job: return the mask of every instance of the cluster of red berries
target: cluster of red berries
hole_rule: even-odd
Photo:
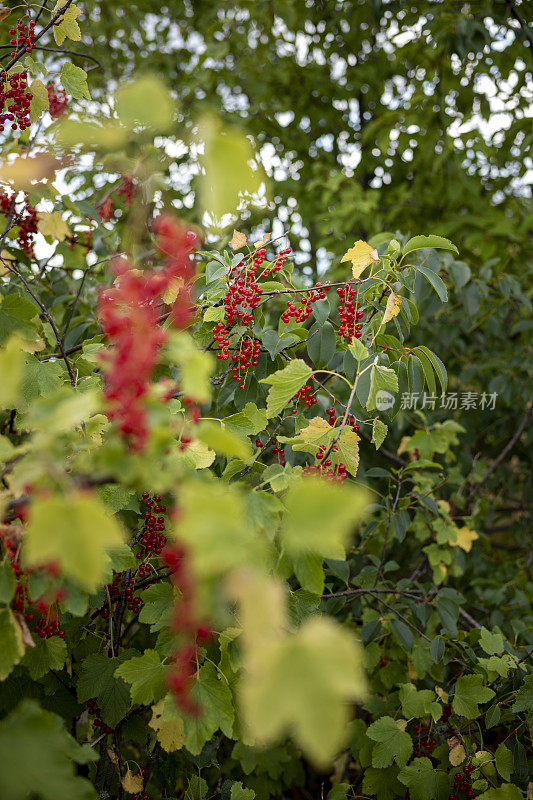
[[[352,414],[347,417],[347,424],[350,425],[352,431],[357,433],[360,429],[360,427],[355,418]]]
[[[435,739],[430,737],[427,725],[415,723],[413,726],[414,733],[417,738],[414,743],[413,753],[415,757],[424,756],[431,758],[433,750],[437,743]]]
[[[124,176],[120,185],[117,190],[117,194],[122,197],[126,206],[129,207],[136,196],[138,191],[138,187],[135,183],[132,174]]]
[[[322,284],[319,281],[316,285],[316,290],[311,289],[304,294],[300,299],[300,304],[298,308],[294,299],[287,302],[287,309],[281,314],[281,319],[284,323],[288,323],[292,317],[296,322],[301,323],[305,321],[310,315],[312,311],[312,305],[319,300],[326,298],[326,293],[331,287],[327,285],[322,288]]]
[[[89,699],[87,705],[89,715],[94,716],[93,724],[96,728],[100,728],[102,733],[108,735],[113,733],[113,729],[109,726],[104,723],[101,716],[101,712],[98,707],[96,699]]]
[[[17,210],[15,197],[0,191],[0,213],[12,220],[12,224],[19,227],[17,241],[20,247],[29,257],[33,257],[34,253],[34,242],[33,237],[38,231],[37,222],[38,220],[36,211],[26,197],[22,207]]]
[[[259,278],[266,276],[273,272],[279,272],[286,261],[285,256],[291,253],[290,248],[279,251],[275,258],[274,266],[270,269],[266,269],[257,277],[258,272],[266,258],[266,249],[262,248],[255,252],[252,261],[241,262],[232,268],[229,275],[229,284],[224,297],[225,323],[221,322],[214,327],[213,338],[219,349],[216,357],[220,360],[229,360],[229,333],[227,329],[237,322],[245,326],[253,325],[253,313],[260,303],[263,291],[257,282]],[[233,368],[234,379],[239,381],[240,388],[244,388],[240,375],[244,370]],[[233,357],[234,363],[241,356]],[[257,345],[257,357],[259,352],[259,345]],[[252,352],[252,365],[254,365]]]
[[[472,800],[476,797],[476,793],[471,784],[471,773],[474,772],[475,768],[472,764],[468,764],[462,767],[462,772],[459,772],[454,775],[454,792],[449,793],[449,800],[458,800],[456,793],[459,791],[465,794],[467,800]]]
[[[344,464],[340,464],[330,468],[319,465],[309,465],[303,468],[303,474],[311,475],[322,478],[329,481],[333,481],[342,485],[347,477],[346,468]]]
[[[15,48],[11,53],[11,57],[14,58],[23,47],[27,53],[31,53],[33,49],[35,41],[35,22],[31,19],[27,25],[22,17],[17,20],[16,27],[10,29],[9,33],[11,37],[10,42],[11,46]]]
[[[25,622],[35,625],[35,634],[41,638],[49,638],[57,634],[61,639],[65,636],[65,632],[61,627],[58,616],[57,608],[53,605],[67,596],[63,588],[56,589],[53,595],[53,599],[49,601],[42,597],[34,601],[30,600],[27,582],[28,576],[36,570],[32,567],[22,568],[20,564],[20,548],[15,540],[9,536],[9,526],[4,530],[8,534],[4,540],[6,556],[14,573],[16,580],[15,592],[10,604],[14,611],[24,615]],[[58,573],[57,564],[44,565],[41,569],[50,576],[56,577]]]
[[[239,383],[239,388],[244,388],[245,374],[251,366],[255,367],[258,363],[260,352],[260,341],[254,338],[254,339],[241,340],[240,350],[233,353],[232,358],[233,363],[232,372],[233,379]]]
[[[253,312],[259,304],[263,291],[255,279],[252,266],[248,271],[247,275],[238,277],[234,282],[231,282],[225,294],[224,299],[225,316],[227,325],[233,325],[237,320],[242,324],[246,326],[253,324]]]
[[[165,514],[167,510],[166,506],[161,503],[161,496],[157,494],[151,499],[148,492],[143,492],[142,496],[145,503],[146,510],[144,513],[145,521],[141,533],[141,537],[139,542],[140,548],[136,555],[137,560],[142,560],[148,557],[153,553],[160,555],[165,547],[167,540],[164,534],[166,527],[165,517],[161,514]],[[142,564],[139,569],[140,577],[144,577],[145,569]]]
[[[362,334],[361,331],[361,325],[355,322],[363,318],[363,312],[358,310],[359,306],[358,301],[353,302],[357,292],[349,283],[344,286],[337,289],[337,294],[341,301],[338,308],[339,314],[339,318],[341,323],[338,332],[338,336],[345,339],[347,341],[351,341],[353,337],[360,339]]]
[[[27,72],[23,71],[22,72],[14,73],[9,76],[3,75],[0,76],[0,108],[2,111],[0,114],[0,131],[3,131],[6,123],[10,121],[13,131],[18,128],[22,131],[29,127],[31,123],[29,111],[32,95],[27,86]]]
[[[273,446],[272,450],[272,454],[276,457],[276,461],[282,466],[285,466],[286,462],[285,457],[285,451],[284,446],[279,444],[277,437],[274,437],[272,441]]]
[[[113,214],[114,209],[113,200],[108,196],[99,204],[97,208],[100,218],[104,221],[109,221]]]
[[[50,83],[47,88],[49,103],[49,112],[53,119],[58,118],[65,113],[67,105],[67,97],[66,93],[62,87],[57,87]]]
[[[387,664],[389,661],[389,657],[387,656],[380,656],[378,664],[378,669],[382,669],[387,666]]]
[[[330,407],[325,410],[328,416],[329,425],[334,426],[337,419],[336,413],[334,408]]]
[[[183,548],[178,543],[162,551],[162,560],[172,572],[170,579],[179,590],[181,596],[175,603],[170,628],[181,637],[181,644],[174,653],[172,667],[167,676],[167,684],[177,704],[184,712],[193,716],[198,715],[201,709],[190,695],[190,691],[196,669],[198,650],[198,642],[207,641],[212,637],[211,628],[197,618],[195,611],[195,583]]]
[[[138,187],[135,183],[132,175],[123,176],[121,183],[117,189],[117,195],[122,197],[127,208],[130,206],[138,191]],[[114,204],[110,193],[108,193],[98,206],[98,214],[103,221],[109,221],[113,215],[114,211]]]
[[[306,406],[310,408],[317,403],[316,397],[313,393],[313,388],[309,385],[305,384],[291,399],[291,403],[295,404],[291,411],[292,414],[296,414],[298,409],[297,410],[297,405],[301,399]]]
[[[147,412],[143,400],[148,391],[151,376],[156,364],[160,349],[167,336],[158,324],[158,307],[161,295],[177,277],[185,282],[172,308],[172,319],[176,327],[183,328],[191,319],[190,283],[195,273],[190,254],[198,242],[196,234],[166,215],[157,219],[154,225],[159,249],[166,256],[162,270],[138,273],[127,260],[116,259],[113,266],[118,278],[113,286],[101,292],[98,305],[102,326],[112,346],[103,356],[106,378],[105,395],[109,405],[108,416],[115,420],[121,433],[128,438],[133,449],[143,450],[148,436]]]

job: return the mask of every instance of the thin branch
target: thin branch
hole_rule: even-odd
[[[76,380],[71,365],[65,352],[59,332],[50,313],[33,291],[26,280],[18,271],[13,268],[0,255],[0,260],[6,269],[21,280],[28,292],[40,308],[51,326],[57,341],[60,354],[66,365],[71,385],[75,388]]]
[[[388,541],[388,537],[391,524],[399,499],[402,482],[398,479],[398,485],[393,505],[390,511],[388,519],[380,561],[373,586],[375,587],[381,574],[385,560]]]
[[[530,418],[533,411],[533,404],[530,404],[525,415],[524,416],[514,435],[479,481],[473,486],[467,499],[467,507],[471,505],[473,499],[479,490],[486,482],[490,476],[497,468],[514,446],[524,430]]]

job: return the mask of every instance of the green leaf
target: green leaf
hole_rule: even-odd
[[[335,352],[336,344],[336,336],[334,328],[328,321],[321,325],[317,323],[310,329],[307,345],[307,351],[310,359],[316,367],[327,367]]]
[[[244,436],[255,435],[267,428],[268,421],[265,409],[258,409],[254,403],[248,402],[240,413],[230,415],[224,418],[224,422],[227,428],[233,429]]]
[[[370,373],[370,388],[366,406],[368,411],[375,409],[384,410],[391,408],[394,402],[394,393],[398,392],[398,378],[393,369],[373,363]]]
[[[130,659],[134,651],[128,649],[117,657],[111,658],[98,653],[92,654],[85,658],[81,664],[77,687],[78,700],[83,703],[92,698],[96,698],[104,722],[111,727],[115,727],[125,715],[130,707],[130,693],[128,687],[124,681],[115,677],[115,672],[119,666]]]
[[[434,768],[429,758],[424,757],[422,758],[415,758],[412,763],[408,766],[403,767],[398,776],[399,780],[409,788],[410,797],[414,800],[434,800],[434,798],[444,799],[447,795],[449,783],[446,773],[440,770]]]
[[[393,800],[401,795],[405,791],[398,781],[398,768],[395,766],[391,766],[384,769],[377,769],[372,767],[367,768],[364,772],[364,777],[362,787],[363,794],[368,795],[375,795],[378,800]]]
[[[115,677],[121,678],[130,685],[131,702],[147,705],[158,701],[165,695],[165,676],[170,667],[163,664],[160,656],[155,650],[147,649],[141,656],[133,657],[122,664],[114,672]]]
[[[502,743],[500,743],[495,752],[495,764],[498,772],[504,780],[509,780],[514,768],[514,760],[512,752]]]
[[[377,417],[373,420],[372,437],[371,441],[375,446],[377,451],[381,446],[386,437],[388,431],[388,427]]]
[[[441,386],[442,391],[445,392],[447,387],[447,382],[448,382],[446,369],[442,361],[428,348],[424,346],[419,346],[413,349],[419,356],[421,352],[426,356],[434,370]]]
[[[434,289],[442,302],[447,302],[448,299],[446,286],[440,277],[425,264],[416,265],[416,270],[422,274]]]
[[[354,477],[356,476],[359,464],[359,435],[346,426],[342,430],[337,442],[337,451],[332,451],[330,458],[334,464],[344,464],[348,472]]]
[[[168,620],[169,611],[174,599],[174,591],[172,587],[169,583],[159,583],[145,588],[143,594],[143,599],[144,605],[140,612],[139,619],[140,622],[150,624],[152,633],[159,630],[167,624]]]
[[[406,255],[411,252],[421,249],[428,248],[448,250],[458,254],[458,251],[455,245],[446,238],[435,235],[418,235],[408,240],[408,241],[403,248],[403,255]]]
[[[171,364],[176,363],[180,368],[180,387],[186,396],[201,404],[209,402],[211,395],[210,377],[214,369],[214,361],[211,354],[201,350],[188,333],[172,331],[170,335],[166,346],[166,354]]]
[[[495,696],[495,692],[491,689],[483,686],[483,677],[480,675],[467,675],[459,678],[456,683],[452,706],[455,713],[470,719],[476,718],[480,713],[478,704],[487,702]]]
[[[390,626],[392,630],[399,642],[407,651],[411,651],[414,644],[414,636],[409,626],[395,617],[390,622]]]
[[[197,775],[192,775],[189,779],[188,786],[184,796],[184,800],[205,800],[208,793],[208,784],[204,779]]]
[[[512,711],[516,713],[521,712],[530,712],[533,707],[533,674],[525,676],[524,681],[522,685],[517,692],[516,699],[512,707]]]
[[[8,604],[11,600],[13,596],[17,582],[10,562],[6,558],[4,561],[0,563],[0,602]]]
[[[483,626],[480,632],[480,645],[487,654],[492,655],[498,654],[504,652],[504,640],[501,633],[493,633]]]
[[[181,513],[176,525],[176,534],[187,547],[192,557],[194,568],[199,576],[208,577],[225,574],[236,567],[243,565],[251,566],[262,563],[266,553],[266,541],[249,522],[242,495],[238,488],[214,481],[198,482],[183,485],[180,491],[180,507]],[[210,503],[205,503],[208,496]]]
[[[65,641],[56,635],[45,639],[38,639],[34,648],[27,648],[22,664],[26,666],[32,679],[37,680],[47,673],[50,669],[59,670],[63,667],[67,657],[67,649]]]
[[[57,45],[61,46],[67,37],[74,41],[81,41],[81,31],[76,19],[81,13],[81,9],[74,4],[71,4],[55,24],[53,28],[54,36]],[[66,4],[66,0],[58,0],[52,12],[53,16]]]
[[[292,560],[294,573],[302,588],[319,597],[324,591],[325,576],[323,566],[323,557],[312,553],[304,553],[292,557]]]
[[[274,373],[259,382],[263,383],[267,383],[271,385],[267,397],[267,417],[271,418],[277,415],[284,409],[291,399],[306,383],[312,373],[312,369],[303,361],[299,359],[293,359],[285,368]]]
[[[211,115],[206,115],[199,121],[199,137],[204,143],[204,153],[200,160],[203,172],[201,183],[201,205],[212,216],[214,223],[219,224],[224,214],[235,214],[243,201],[248,200],[258,192],[264,179],[264,175],[255,156],[254,148],[250,140],[239,128],[223,128],[219,119]]]
[[[504,784],[499,787],[489,788],[488,790],[477,796],[477,800],[523,800],[524,795],[518,787],[513,784]]]
[[[0,373],[2,376],[0,383],[0,409],[10,408],[15,406],[19,398],[19,392],[23,375],[24,367],[24,354],[20,346],[20,342],[16,337],[12,337],[9,341],[4,349],[0,350]]]
[[[244,788],[243,784],[239,782],[238,784],[237,782],[232,784],[230,795],[230,800],[254,800],[255,796],[256,796],[253,790]]]
[[[435,691],[425,689],[418,691],[413,684],[402,684],[400,688],[399,697],[402,708],[402,712],[406,719],[428,717],[430,714],[436,722],[442,715],[442,707],[435,699]]]
[[[413,750],[413,744],[410,736],[399,728],[394,719],[389,716],[383,716],[370,725],[367,731],[367,736],[377,743],[372,750],[372,766],[376,768],[387,767],[394,763],[400,766],[404,765],[410,757]]]
[[[74,762],[85,763],[89,754],[64,729],[62,719],[54,714],[42,710],[34,700],[25,700],[7,717],[0,721],[0,758],[2,765],[0,772],[0,797],[4,800],[25,800],[29,797],[38,797],[44,800],[97,800],[97,795],[91,784],[85,779],[77,776]]]
[[[76,66],[69,62],[65,62],[62,67],[60,77],[61,83],[66,91],[78,100],[85,98],[90,100],[91,98],[87,82],[87,73],[81,68]]]
[[[367,358],[369,354],[367,349],[358,338],[354,338],[348,346],[348,351],[351,353],[355,360],[359,362]]]
[[[314,553],[326,558],[344,559],[344,547],[355,524],[360,520],[367,503],[367,494],[359,488],[351,486],[340,487],[317,478],[306,478],[291,485],[285,498],[285,511],[279,535],[285,549],[290,554]]]
[[[347,800],[347,793],[350,788],[350,785],[346,783],[339,783],[334,785],[330,791],[328,792],[326,800]]]
[[[344,741],[348,719],[348,700],[362,697],[365,691],[360,652],[353,637],[330,620],[322,617],[310,617],[297,632],[265,641],[261,637],[253,647],[249,644],[244,666],[245,675],[241,685],[241,699],[244,722],[249,735],[259,744],[272,742],[285,734],[291,733],[307,755],[316,763],[323,766],[331,760]]]
[[[247,461],[253,456],[253,451],[249,440],[240,436],[236,433],[226,429],[224,423],[220,423],[211,421],[205,421],[200,423],[196,430],[197,437],[201,441],[209,448],[228,457],[238,458]]]
[[[183,718],[185,737],[185,746],[194,755],[198,755],[217,730],[221,729],[227,737],[232,738],[233,734],[234,710],[232,692],[224,675],[219,673],[213,664],[208,662],[202,666],[196,675],[192,684],[190,692],[191,698],[201,707],[201,713],[197,716],[182,715],[175,707],[173,698],[168,696],[164,706],[163,719]]]
[[[13,669],[21,660],[24,654],[25,647],[23,642],[21,630],[12,612],[9,608],[2,608],[0,612],[0,681],[4,680],[9,676]]]
[[[175,104],[165,83],[158,77],[154,75],[144,75],[136,80],[119,88],[115,95],[115,108],[118,116],[125,126],[131,129],[141,126],[156,131],[165,131],[169,129],[173,122],[175,115]]]
[[[33,122],[38,119],[44,111],[48,110],[49,106],[49,101],[48,92],[43,82],[38,79],[34,79],[28,88],[32,95],[32,98],[30,102],[30,117]]]
[[[53,495],[36,499],[32,502],[23,551],[26,562],[36,564],[51,562],[59,564],[61,571],[89,591],[94,591],[106,577],[109,561],[109,551],[122,544],[123,534],[116,520],[107,514],[102,505],[87,493],[79,492],[62,497]]]

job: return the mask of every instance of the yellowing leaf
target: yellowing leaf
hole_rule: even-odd
[[[341,487],[318,478],[307,477],[293,483],[289,489],[285,498],[286,509],[280,532],[280,538],[287,553],[294,555],[312,553],[328,558],[339,559],[344,558],[344,547],[355,524],[362,516],[368,500],[367,493],[358,487],[350,486]]]
[[[8,408],[15,405],[18,399],[20,386],[22,380],[25,360],[22,352],[21,341],[18,337],[12,337],[9,341],[4,349],[0,350],[0,409]]]
[[[456,737],[452,737],[454,738],[448,740],[448,746],[453,741],[453,746],[450,747],[449,756],[449,761],[452,766],[457,766],[463,762],[466,757],[466,753],[464,748],[462,744],[460,744]]]
[[[254,243],[254,248],[258,249],[262,247],[266,242],[268,242],[271,237],[271,235],[267,233],[265,233],[260,241]]]
[[[359,278],[362,273],[370,264],[379,262],[379,258],[376,250],[367,243],[362,240],[358,240],[354,244],[342,257],[341,262],[350,261],[352,264],[352,273],[355,278]]]
[[[24,556],[27,563],[37,564],[51,562],[58,563],[60,571],[89,591],[95,591],[108,575],[110,560],[108,552],[122,544],[123,536],[121,529],[115,519],[107,513],[103,505],[88,493],[79,492],[64,496],[51,496],[33,501],[30,508],[30,517],[24,542]]]
[[[247,244],[247,239],[245,235],[235,229],[234,229],[232,238],[229,243],[230,247],[234,250],[237,250],[243,247]]]
[[[134,775],[129,768],[123,777],[121,781],[123,787],[125,791],[131,794],[137,794],[143,791],[143,778],[141,773]]]
[[[8,183],[17,189],[29,189],[34,181],[39,181],[51,175],[54,171],[60,167],[60,162],[56,159],[46,154],[41,154],[33,157],[18,157],[12,161],[3,160],[0,165],[0,181]]]
[[[81,9],[74,4],[71,4],[53,27],[55,41],[58,45],[62,45],[66,37],[74,41],[81,41],[81,32],[76,19],[81,13]],[[52,12],[54,16],[66,3],[66,0],[58,0]]]
[[[29,87],[32,97],[30,104],[30,116],[33,121],[37,120],[44,111],[48,110],[49,106],[49,98],[47,89],[43,82],[38,79],[34,79]]]
[[[465,552],[470,552],[472,548],[473,542],[479,538],[479,535],[474,531],[470,529],[466,526],[457,529],[457,541],[451,544],[461,547]]]
[[[289,633],[282,587],[272,579],[243,576],[235,592],[240,602],[240,615],[243,631],[243,674],[239,687],[244,728],[251,740],[262,746],[290,733],[313,761],[322,766],[331,761],[343,743],[349,714],[348,702],[365,697],[366,683],[362,666],[362,654],[353,636],[329,618],[314,617],[306,621],[295,634]]]
[[[402,298],[397,294],[391,293],[388,298],[386,307],[384,315],[382,320],[382,324],[385,324],[394,317],[398,315],[402,304]]]
[[[8,608],[4,608],[0,610],[0,634],[2,642],[2,646],[0,649],[0,681],[5,680],[24,655],[25,648],[21,629],[17,623],[12,611]]]
[[[38,212],[38,226],[39,230],[44,236],[48,236],[60,242],[64,240],[71,232],[69,227],[59,212]]]
[[[156,737],[165,751],[169,753],[178,750],[182,747],[185,740],[184,727],[183,719],[179,717],[168,719],[163,719],[163,711],[165,703],[165,698],[152,707],[152,719],[148,724],[152,729],[156,731]]]
[[[184,285],[184,280],[180,277],[173,277],[170,281],[168,286],[162,294],[161,297],[163,301],[166,305],[173,305],[177,298],[179,293]]]

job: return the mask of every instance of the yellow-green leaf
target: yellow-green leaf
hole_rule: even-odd
[[[24,555],[26,563],[34,564],[52,562],[58,564],[61,572],[89,591],[95,591],[108,574],[109,557],[108,553],[123,542],[123,532],[114,518],[108,514],[99,501],[87,493],[78,492],[63,496],[56,495],[33,500],[30,509],[30,517],[24,542]]]

